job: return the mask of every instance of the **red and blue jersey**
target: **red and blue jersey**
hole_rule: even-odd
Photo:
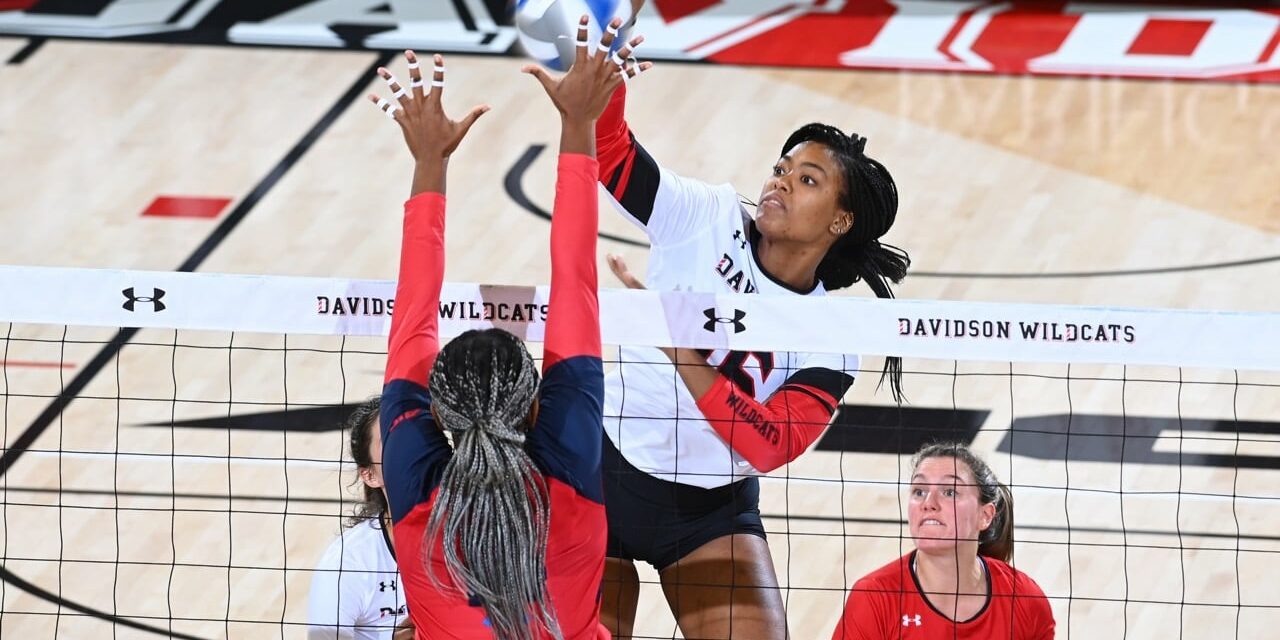
[[[606,537],[600,460],[603,388],[595,251],[597,230],[596,161],[587,155],[561,154],[551,235],[552,277],[537,420],[526,441],[525,449],[545,478],[551,510],[546,562],[549,600],[566,640],[608,638],[610,634],[598,623]],[[444,268],[444,195],[426,192],[406,202],[400,270],[382,401],[383,468],[402,582],[418,638],[491,638],[482,604],[455,589],[445,567],[441,538],[433,538],[432,566],[427,567],[424,533],[443,472],[453,453],[448,441],[431,416],[428,376],[439,350],[438,311]],[[434,587],[428,570],[446,587]]]

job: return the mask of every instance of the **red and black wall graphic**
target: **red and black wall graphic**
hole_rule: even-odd
[[[657,59],[768,66],[943,71],[964,73],[1093,76],[1280,83],[1280,8],[1268,4],[1174,0],[1121,2],[911,0],[651,0],[641,17],[645,56]],[[0,0],[0,35],[115,39],[183,43],[393,50],[411,48],[437,51],[513,55],[516,40],[507,0],[260,0],[253,2],[229,0]]]

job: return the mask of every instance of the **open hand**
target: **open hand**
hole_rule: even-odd
[[[424,92],[425,83],[415,52],[406,50],[404,55],[409,64],[411,87],[407,89],[385,68],[379,68],[377,72],[393,93],[394,101],[383,99],[372,93],[367,97],[400,126],[407,145],[415,160],[422,161],[449,158],[478,118],[491,108],[486,105],[476,106],[460,120],[453,120],[443,111],[442,102],[445,74],[444,58],[437,54],[433,56],[433,73],[429,91]]]
[[[636,47],[643,42],[643,36],[636,36],[616,53],[609,53],[622,21],[616,18],[610,23],[597,47],[592,51],[587,39],[589,17],[585,15],[580,19],[577,35],[575,61],[568,73],[556,80],[540,66],[528,65],[522,70],[537,78],[564,119],[573,122],[594,121],[602,114],[613,92],[619,84],[651,68],[652,62],[637,63],[629,58]]]

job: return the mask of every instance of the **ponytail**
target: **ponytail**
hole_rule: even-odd
[[[523,447],[538,388],[538,372],[531,357],[519,339],[503,330],[467,331],[446,346],[440,354],[429,378],[433,410],[439,425],[453,435],[454,455],[444,470],[423,541],[427,574],[439,589],[443,581],[431,570],[436,538],[443,538],[444,560],[451,582],[467,596],[480,599],[495,638],[502,640],[530,640],[539,636],[534,627],[539,626],[556,638],[563,638],[546,592],[546,553],[551,505],[544,479]]]
[[[819,123],[812,123],[795,130],[784,144],[781,156],[803,142],[814,142],[825,146],[843,170],[844,186],[839,198],[839,206],[853,216],[852,227],[838,238],[819,264],[816,275],[827,290],[841,289],[861,280],[867,283],[878,298],[893,299],[890,283],[897,284],[906,276],[910,263],[909,255],[902,249],[879,241],[896,219],[898,196],[895,182],[886,168],[876,160],[865,155],[866,138],[855,134],[846,135],[839,128]],[[900,357],[888,356],[882,372],[881,385],[888,378],[893,397],[898,404],[905,400],[901,382],[902,365]]]
[[[996,499],[993,504],[996,508],[996,514],[988,528],[982,531],[979,536],[979,554],[991,558],[997,559],[1007,563],[1011,561],[1013,553],[1014,506],[1012,494],[1008,487],[1002,483],[997,482]]]

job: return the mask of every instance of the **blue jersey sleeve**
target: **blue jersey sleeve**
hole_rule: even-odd
[[[597,503],[603,503],[603,489],[601,469],[601,448],[603,433],[603,369],[601,359],[593,356],[578,356],[560,361],[546,371],[540,393],[540,406],[535,427],[528,437],[528,451],[544,473],[571,486],[581,495]]]
[[[417,505],[426,501],[440,482],[444,469],[453,454],[445,436],[436,425],[430,411],[430,398],[428,390],[420,384],[404,379],[396,379],[387,383],[383,390],[380,417],[383,457],[383,476],[393,523],[397,523]]]

